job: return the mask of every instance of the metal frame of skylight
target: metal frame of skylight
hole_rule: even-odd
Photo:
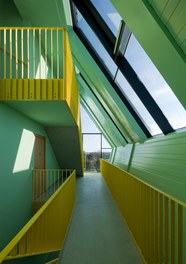
[[[117,66],[129,83],[153,118],[164,134],[167,134],[174,131],[167,119],[157,104],[144,85],[139,79],[137,75],[126,59],[126,58],[122,56],[118,56],[115,61]],[[116,39],[115,37],[93,5],[90,1],[82,0],[71,0],[71,6],[73,6],[73,2],[75,4],[89,25],[93,30],[98,37],[110,56],[110,57],[114,59],[114,55],[113,53]],[[80,29],[74,26],[74,30],[95,60],[111,84],[135,119],[148,138],[152,136],[149,132],[144,124],[133,108],[123,94],[117,84],[114,83],[113,80],[108,71],[101,61],[98,56],[85,38]],[[74,19],[75,26],[78,23]],[[112,40],[115,39],[115,41]]]

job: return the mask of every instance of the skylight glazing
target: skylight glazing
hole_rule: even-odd
[[[130,85],[126,79],[120,71],[118,71],[116,78],[116,82],[119,86],[124,94],[127,98],[131,104],[146,126],[149,132],[153,135],[161,134],[162,132],[154,120],[145,107]]]
[[[119,28],[120,22],[122,19],[118,12],[116,10],[110,2],[111,1],[105,0],[90,0],[99,13],[106,23],[116,37],[117,37],[118,32]]]
[[[117,69],[117,67],[114,62],[111,58],[106,50],[103,46],[98,38],[94,32],[88,24],[81,14],[77,8],[77,25],[89,42],[92,47],[101,59],[106,68],[110,73],[112,77],[114,77]]]
[[[161,75],[141,46],[134,36],[132,35],[125,54],[125,57],[133,68],[138,76],[158,105],[168,120],[171,125],[174,129],[178,129],[186,126],[186,112],[185,110],[171,89]]]

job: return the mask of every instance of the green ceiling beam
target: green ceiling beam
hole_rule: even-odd
[[[118,11],[137,39],[151,59],[180,101],[186,109],[185,83],[186,85],[186,66],[185,57],[176,43],[158,17],[153,9],[152,10],[146,1],[138,0],[127,1],[129,0],[111,0],[113,4]]]

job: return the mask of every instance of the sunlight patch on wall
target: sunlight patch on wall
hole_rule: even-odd
[[[35,135],[31,131],[24,129],[23,130],[19,146],[13,170],[13,173],[24,171],[29,169],[32,156],[33,149],[34,147]]]

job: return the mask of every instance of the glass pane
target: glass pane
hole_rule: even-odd
[[[146,87],[166,117],[173,128],[176,129],[186,126],[186,112],[185,110],[171,89],[161,75],[157,69],[143,49],[132,34],[125,56],[126,58],[133,68],[140,79]]]
[[[99,129],[96,126],[86,111],[83,107],[82,105],[81,108],[81,119],[82,133],[100,133]]]
[[[106,137],[102,136],[102,148],[111,148],[110,144],[108,142],[105,138]]]
[[[156,135],[162,133],[162,132],[154,120],[145,107],[130,85],[126,79],[120,71],[118,71],[118,73],[116,77],[116,82],[121,89],[124,94],[135,110],[137,114],[138,114],[148,130],[151,134],[152,135]]]
[[[98,55],[102,61],[106,68],[112,76],[114,78],[117,68],[114,62],[111,58],[108,53],[99,40],[94,32],[87,23],[77,8],[77,25],[82,32],[85,36],[89,43]]]
[[[101,134],[83,134],[83,145],[84,157],[84,161],[85,171],[99,171],[100,167],[100,162],[99,162],[101,155]]]
[[[109,0],[91,0],[92,4],[93,4],[108,26],[116,37],[117,37],[119,26],[122,19],[118,12],[116,10],[110,2]]]

